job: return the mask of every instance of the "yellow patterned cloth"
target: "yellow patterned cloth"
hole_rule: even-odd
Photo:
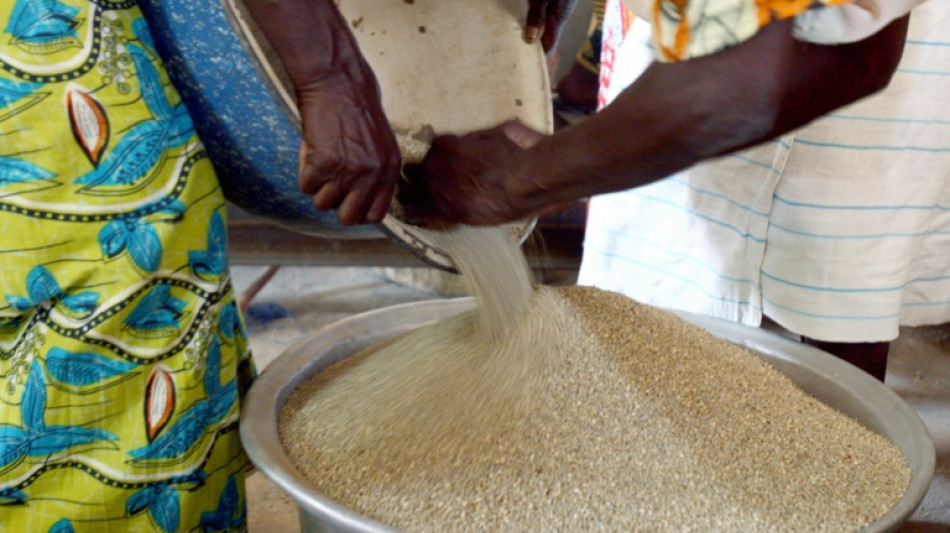
[[[808,10],[851,3],[853,0],[624,0],[627,9],[652,23],[657,51],[657,59],[661,61],[680,61],[712,54],[726,48],[748,40],[757,33],[760,28],[774,21],[792,18]]]
[[[238,439],[239,396],[254,374],[242,320],[235,303],[227,268],[225,208],[222,191],[185,108],[165,75],[135,0],[0,0],[0,531],[39,533],[217,531],[244,531],[246,511],[242,471],[247,463]]]

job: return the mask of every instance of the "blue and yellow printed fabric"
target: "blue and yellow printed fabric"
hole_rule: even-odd
[[[244,531],[246,511],[242,473],[246,463],[238,438],[239,395],[254,373],[227,269],[224,200],[217,179],[184,107],[161,67],[144,20],[133,0],[0,0],[0,530],[40,533],[218,531]]]

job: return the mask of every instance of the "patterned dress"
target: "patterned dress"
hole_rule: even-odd
[[[163,71],[135,0],[0,0],[0,530],[7,532],[104,532],[241,531],[246,529],[243,472],[246,462],[238,438],[239,395],[254,373],[227,269],[225,207],[221,189],[187,112]]]

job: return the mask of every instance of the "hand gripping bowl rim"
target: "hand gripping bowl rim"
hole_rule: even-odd
[[[223,0],[225,14],[236,34],[259,73],[261,81],[273,95],[274,99],[301,136],[303,131],[302,122],[289,76],[284,71],[276,54],[257,29],[255,23],[245,11],[240,0]],[[414,226],[398,219],[390,214],[386,214],[383,220],[375,225],[379,232],[429,265],[448,272],[458,273],[453,258],[433,244],[422,232],[416,231]],[[504,225],[512,229],[512,236],[522,243],[529,237],[537,222],[537,216]],[[538,44],[533,47],[537,52],[537,61],[542,77],[540,91],[550,93],[550,83],[543,48]],[[552,134],[554,127],[553,103],[549,103],[544,110],[545,133]],[[290,229],[300,231],[300,227],[293,225],[284,225]]]

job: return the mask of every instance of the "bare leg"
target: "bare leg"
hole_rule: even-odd
[[[862,343],[844,343],[820,341],[802,336],[802,342],[818,348],[854,365],[881,381],[884,382],[886,371],[889,346],[890,342]]]

